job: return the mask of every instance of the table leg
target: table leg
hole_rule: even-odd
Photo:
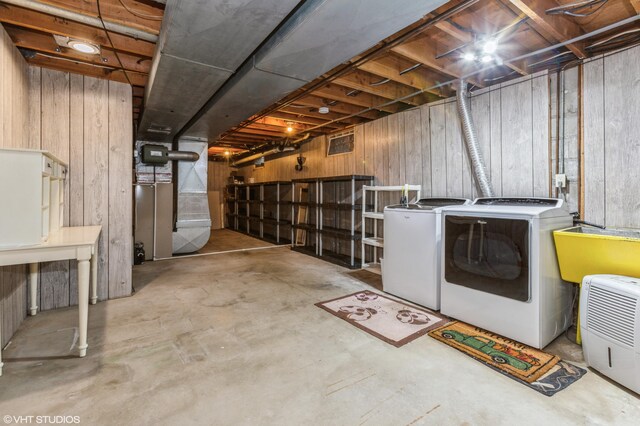
[[[89,294],[89,284],[90,262],[89,260],[78,260],[78,293],[79,315],[79,341],[78,348],[80,357],[84,357],[88,346],[87,341],[88,316]]]
[[[1,353],[2,351],[2,319],[0,315],[0,376],[2,376],[2,368],[3,366]]]
[[[31,303],[30,310],[30,315],[34,317],[37,313],[38,308],[37,301],[37,286],[39,263],[30,263],[29,266],[29,287]]]
[[[91,305],[95,305],[97,301],[97,278],[98,274],[97,261],[97,247],[91,257]]]

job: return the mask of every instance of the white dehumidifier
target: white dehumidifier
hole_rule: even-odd
[[[613,275],[590,275],[583,278],[580,300],[580,318],[583,350],[586,363],[593,368],[606,376],[639,394],[640,391],[640,279]]]

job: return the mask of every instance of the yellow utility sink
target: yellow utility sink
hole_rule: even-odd
[[[581,226],[578,226],[554,231],[554,239],[562,278],[567,281],[581,284],[583,276],[595,274],[613,274],[640,278],[640,231],[612,230]]]

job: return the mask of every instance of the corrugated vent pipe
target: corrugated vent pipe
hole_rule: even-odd
[[[467,97],[467,84],[464,79],[460,79],[458,84],[457,93],[457,107],[460,120],[462,125],[465,143],[476,181],[481,193],[483,197],[494,197],[494,192],[485,167],[470,112]]]

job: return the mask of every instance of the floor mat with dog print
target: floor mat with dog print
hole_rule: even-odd
[[[450,321],[446,318],[424,308],[418,308],[389,298],[374,292],[365,290],[356,293],[316,304],[319,307],[376,337],[396,347],[400,347],[406,344],[436,328]]]

